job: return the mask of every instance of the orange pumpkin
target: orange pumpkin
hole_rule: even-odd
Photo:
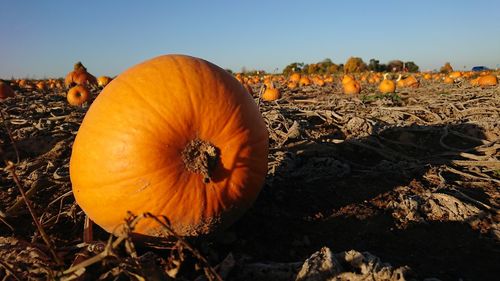
[[[380,92],[385,93],[394,93],[396,88],[396,86],[395,82],[389,79],[387,79],[387,74],[388,76],[387,72],[384,76],[384,80],[379,84],[379,88]]]
[[[311,84],[311,79],[310,81],[309,77],[305,76],[302,76],[299,81],[298,84],[299,82],[299,86],[307,86]]]
[[[301,77],[300,73],[292,73],[289,78],[289,81],[293,82],[297,82],[298,83],[301,78]]]
[[[343,85],[351,82],[352,81],[356,80],[355,79],[352,75],[344,75],[342,79],[342,83]]]
[[[470,80],[470,84],[473,86],[479,86],[479,78],[481,77],[478,77]]]
[[[323,78],[319,77],[313,77],[313,79],[312,80],[314,85],[320,86],[324,86],[325,84],[325,82]]]
[[[75,106],[80,106],[88,100],[90,96],[89,90],[84,86],[82,85],[76,85],[69,90],[67,94],[67,99],[69,104]]]
[[[498,84],[498,80],[496,75],[490,74],[486,75],[484,75],[479,77],[477,81],[478,85],[483,86],[481,87],[488,86],[495,86]]]
[[[268,87],[267,85],[262,95],[262,99],[265,101],[273,101],[278,99],[281,98],[281,91],[280,93],[279,89],[275,88],[273,83],[271,81],[271,83]]]
[[[396,87],[398,88],[402,88],[406,87],[405,79],[402,79],[402,75],[400,73],[399,76],[397,80],[396,81]]]
[[[86,68],[80,63],[82,62],[77,62],[74,67],[74,70],[68,73],[65,78],[65,84],[68,88],[69,87],[76,85],[87,85],[85,84],[93,85],[97,85],[97,80],[92,74],[88,73]]]
[[[361,86],[359,82],[355,80],[351,80],[351,81],[344,83],[343,84],[343,92],[346,94],[359,94],[361,91]]]
[[[450,73],[449,76],[450,77],[454,79],[456,79],[462,77],[462,73],[459,71],[454,71]]]
[[[106,76],[99,76],[97,79],[97,85],[100,87],[104,87],[110,82],[111,82],[112,79],[110,77]]]
[[[406,87],[414,88],[418,88],[420,86],[420,82],[416,79],[414,75],[411,75],[404,79],[404,83]]]
[[[326,76],[324,79],[324,81],[326,84],[330,84],[334,82],[334,80],[333,76],[329,75],[330,76]]]
[[[36,83],[36,87],[37,89],[42,91],[46,89],[47,88],[47,84],[43,81],[40,81]]]
[[[451,77],[450,76],[446,76],[443,81],[445,84],[454,84],[455,80]]]
[[[287,85],[288,89],[292,90],[297,88],[298,87],[298,83],[293,81],[290,81]]]
[[[18,81],[18,86],[21,88],[23,88],[27,86],[28,82],[26,80],[22,79]]]
[[[129,211],[137,215],[147,212],[168,218],[173,229],[181,235],[193,236],[211,233],[228,226],[238,219],[252,204],[261,190],[267,171],[268,147],[268,132],[264,121],[253,99],[233,76],[223,69],[202,59],[181,55],[165,55],[148,60],[129,69],[117,77],[101,92],[87,112],[75,139],[70,160],[70,177],[76,202],[93,221],[109,232],[119,231]],[[140,234],[163,237],[169,235],[154,219],[142,219],[136,226],[134,231]]]
[[[0,81],[0,100],[3,100],[9,97],[14,97],[15,93],[10,86],[6,83],[2,81]]]

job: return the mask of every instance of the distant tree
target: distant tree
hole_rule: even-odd
[[[346,73],[361,72],[366,70],[367,69],[367,65],[366,64],[361,58],[357,57],[350,57],[347,61],[343,69],[345,74]]]
[[[235,73],[230,69],[228,68],[226,69],[225,69],[228,73],[233,74]]]
[[[294,72],[302,72],[303,66],[304,68],[304,63],[301,63],[295,62],[286,66],[283,70],[283,75],[287,76]]]
[[[407,61],[409,62],[405,62],[405,68],[406,68],[408,72],[418,72],[419,70],[419,66],[417,65],[412,61]]]
[[[341,71],[341,70],[340,66],[336,64],[333,64],[329,66],[328,67],[326,71],[326,74],[331,74]]]
[[[373,71],[378,71],[379,66],[380,64],[379,65],[379,60],[373,59],[374,58],[370,59],[368,66],[367,65],[368,70]]]
[[[368,70],[376,72],[383,72],[387,71],[387,65],[385,64],[380,64],[379,60],[374,59],[370,59],[368,66]]]
[[[400,60],[393,60],[389,62],[387,67],[387,71],[396,72],[398,72],[403,71],[404,63]]]
[[[327,58],[317,63],[319,67],[318,72],[320,74],[330,74],[334,73],[338,71],[338,65],[335,64],[331,59]]]
[[[443,73],[448,73],[453,71],[453,69],[450,63],[448,62],[446,62],[445,65],[440,68],[440,72]]]

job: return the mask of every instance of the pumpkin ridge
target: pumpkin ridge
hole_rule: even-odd
[[[230,116],[226,119],[222,127],[219,131],[217,138],[220,136],[224,136],[224,139],[230,140],[231,139],[237,134],[239,134],[239,132],[232,134],[234,135],[227,136],[225,135],[230,134],[225,131],[229,128],[228,127],[232,125],[232,122],[230,121],[234,120],[235,116],[237,116],[241,114],[240,107],[237,107],[233,109],[232,108]]]
[[[137,94],[133,96],[140,98],[146,105],[153,110],[159,118],[163,119],[164,123],[163,124],[167,126],[171,131],[173,133],[176,135],[182,135],[180,134],[182,133],[175,129],[175,125],[174,127],[165,116],[161,113],[159,109],[154,106],[153,103],[140,94],[138,94],[142,92],[140,90],[136,90],[138,89],[128,81],[124,79],[121,79],[121,83],[130,88],[130,90],[136,93]],[[176,115],[169,112],[169,113],[172,117]]]
[[[189,106],[191,110],[190,111],[192,115],[190,116],[198,116],[198,112],[195,107],[193,101],[193,95],[197,95],[197,94],[193,89],[190,82],[195,82],[199,85],[200,81],[204,81],[206,77],[192,81],[188,81],[186,77],[186,72],[183,67],[183,64],[179,61],[185,57],[174,57],[176,58],[171,58],[174,63],[177,67],[175,68],[179,73],[178,77],[180,78],[182,82],[182,86],[186,88],[187,92],[186,97],[187,97]],[[200,62],[196,62],[196,66],[191,67],[194,69],[196,69],[202,66]],[[197,124],[197,120],[195,120],[196,127],[194,130],[195,132],[198,131]],[[210,72],[213,69],[209,69]],[[198,85],[196,88],[200,88]],[[204,65],[203,65],[204,68],[206,66]]]

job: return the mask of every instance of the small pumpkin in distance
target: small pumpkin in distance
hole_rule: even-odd
[[[125,71],[105,87],[90,107],[83,120],[74,142],[70,162],[70,177],[76,202],[94,222],[109,232],[120,231],[128,211],[138,215],[148,212],[157,216],[166,216],[177,234],[193,236],[209,234],[228,226],[237,220],[253,203],[260,191],[267,172],[268,146],[268,133],[266,125],[253,98],[249,95],[241,83],[225,70],[202,59],[181,55],[164,55],[141,63]],[[135,233],[158,237],[169,235],[154,219],[141,219],[134,229]]]
[[[300,85],[298,86],[307,86],[311,84],[311,81],[309,77],[307,76],[302,76],[299,80],[298,84]]]
[[[289,81],[298,83],[301,78],[301,74],[299,73],[294,72],[294,73],[291,74],[289,78]]]
[[[470,84],[473,86],[479,86],[479,78],[481,77],[477,77],[475,78],[470,80]]]
[[[455,80],[461,77],[462,77],[462,73],[459,71],[454,71],[452,72],[448,75],[448,76],[454,79]]]
[[[112,78],[111,78],[107,76],[99,76],[97,79],[97,85],[102,88],[106,86],[110,81],[111,83]]]
[[[324,78],[324,82],[327,84],[332,84],[334,81],[334,77],[330,75],[329,75]]]
[[[402,74],[399,74],[398,79],[396,81],[396,87],[398,88],[402,88],[406,87],[405,79],[402,79]]]
[[[420,85],[420,83],[414,75],[411,75],[404,79],[404,83],[406,87],[414,88],[418,88]]]
[[[265,89],[263,93],[262,94],[262,99],[265,101],[273,101],[278,99],[281,98],[281,93],[278,89],[274,87],[274,82],[273,84],[271,80],[269,86],[264,85]]]
[[[66,87],[71,87],[75,85],[97,85],[97,80],[92,74],[88,73],[86,68],[85,68],[81,62],[77,62],[74,66],[74,69],[66,75],[65,79],[65,83]]]
[[[343,82],[341,82],[343,85],[351,82],[351,81],[355,81],[355,80],[354,76],[347,74],[348,75],[344,75],[341,81]]]
[[[43,81],[40,81],[36,83],[36,88],[39,90],[43,91],[47,88],[47,84]]]
[[[484,87],[492,86],[496,86],[498,83],[498,79],[496,75],[490,74],[485,75],[479,76],[479,78],[477,80],[478,85]]]
[[[361,85],[358,81],[354,80],[350,80],[342,85],[344,94],[359,94],[361,91]]]
[[[291,90],[293,90],[297,88],[298,86],[298,82],[291,81],[287,83],[287,88]]]
[[[75,106],[80,106],[84,104],[85,102],[89,100],[90,96],[89,90],[84,86],[82,85],[76,85],[69,90],[67,94],[67,100],[70,105]]]
[[[386,73],[385,75],[384,73],[384,78],[382,82],[379,85],[379,89],[381,93],[394,93],[396,88],[396,86],[395,82],[389,79],[387,79],[388,73]]]
[[[313,80],[313,84],[321,87],[325,85],[325,82],[323,78],[316,76],[314,78],[313,76],[312,82]]]
[[[25,79],[19,79],[21,80],[17,81],[19,87],[22,88],[26,87],[28,83]]]
[[[446,84],[454,84],[455,80],[456,79],[451,78],[453,77],[447,76],[443,79],[443,82]]]
[[[14,97],[15,95],[15,93],[12,88],[8,85],[9,84],[1,80],[0,81],[0,100],[3,100],[9,97]]]

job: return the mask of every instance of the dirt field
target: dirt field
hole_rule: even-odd
[[[276,102],[258,103],[269,128],[270,146],[268,177],[258,200],[242,219],[217,237],[187,241],[227,280],[294,280],[306,259],[326,246],[340,261],[342,270],[358,277],[371,273],[371,280],[384,280],[373,277],[384,267],[389,280],[420,280],[433,277],[442,280],[499,280],[500,272],[500,160],[500,87],[482,89],[463,83],[452,85],[424,81],[420,88],[399,91],[398,95],[376,96],[376,87],[366,87],[359,96],[342,95],[338,85],[321,87],[309,86],[291,91],[283,89],[284,97]],[[39,233],[14,181],[13,174],[3,164],[0,181],[0,280],[49,280],[74,265],[96,255],[105,248],[109,235],[95,226],[92,245],[82,245],[84,215],[73,199],[68,169],[71,146],[86,108],[68,107],[64,91],[39,92],[18,90],[17,96],[0,104],[6,119],[0,127],[0,144],[6,158],[16,163],[13,169],[27,193],[39,221],[54,245],[53,250],[64,264],[58,265]],[[148,276],[148,280],[170,280],[173,275],[179,280],[203,280],[205,265],[185,244],[178,241],[173,245],[162,247],[136,244],[135,250],[120,244],[115,247],[113,254],[91,265],[81,266],[72,279],[67,275],[65,280],[141,280],[139,276]],[[368,269],[343,259],[351,249],[364,254],[367,264],[370,256],[381,263]],[[18,152],[17,157],[10,136],[15,141]]]

